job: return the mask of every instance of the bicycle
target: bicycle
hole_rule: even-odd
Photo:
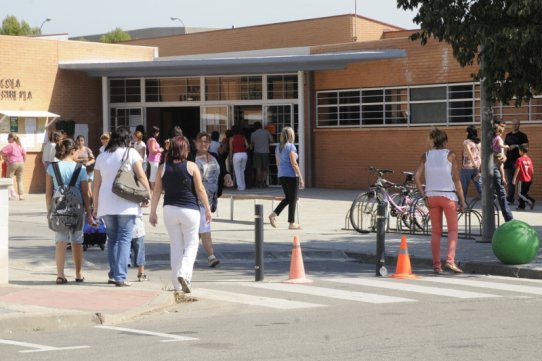
[[[372,231],[376,231],[376,215],[378,203],[383,202],[388,203],[388,213],[386,218],[389,220],[390,215],[397,218],[397,225],[400,231],[402,225],[411,230],[413,226],[423,230],[424,226],[424,218],[427,213],[423,209],[413,208],[413,205],[419,197],[412,183],[413,173],[409,172],[403,172],[406,176],[404,183],[400,185],[394,183],[383,178],[384,174],[393,173],[393,170],[383,169],[379,169],[371,166],[368,170],[377,174],[377,179],[374,185],[369,190],[358,195],[351,205],[349,215],[351,225],[358,233],[368,233]],[[389,193],[387,189],[398,189],[398,193]],[[420,207],[423,205],[418,203]]]

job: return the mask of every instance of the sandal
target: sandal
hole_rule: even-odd
[[[67,279],[64,277],[60,277],[59,275],[56,280],[56,284],[59,285],[68,283]]]
[[[79,283],[83,283],[85,279],[84,277],[80,278],[75,278],[75,282]]]
[[[442,274],[443,272],[442,268],[440,267],[434,267],[434,273],[438,275],[438,274]]]

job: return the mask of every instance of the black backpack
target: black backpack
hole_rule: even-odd
[[[53,195],[51,204],[48,215],[48,225],[50,229],[56,232],[73,232],[82,230],[85,210],[80,190],[75,187],[78,178],[82,167],[80,163],[77,164],[70,181],[68,185],[64,185],[57,162],[51,163],[55,174],[55,178],[58,186]]]

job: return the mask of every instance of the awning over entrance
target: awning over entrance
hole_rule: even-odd
[[[32,118],[47,118],[46,127],[53,123],[55,119],[60,117],[60,115],[46,111],[36,111],[14,110],[0,110],[0,124],[7,118],[11,117]],[[53,118],[50,121],[49,118]]]
[[[59,69],[88,72],[89,76],[102,77],[149,77],[222,75],[245,74],[262,74],[309,71],[343,69],[349,64],[353,63],[406,57],[406,52],[401,49],[391,49],[314,54],[310,54],[307,48],[296,48],[293,52],[277,51],[273,54],[272,50],[231,53],[211,54],[162,58],[157,58],[151,61],[88,63],[60,63]]]

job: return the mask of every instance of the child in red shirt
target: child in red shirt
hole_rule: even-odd
[[[518,158],[515,164],[515,173],[513,179],[513,183],[517,185],[519,196],[519,205],[517,210],[521,210],[525,209],[525,204],[526,202],[530,205],[531,211],[534,207],[535,201],[532,197],[528,196],[529,189],[532,183],[533,171],[533,166],[531,158],[527,155],[528,151],[528,145],[519,145],[519,150],[520,158]]]

